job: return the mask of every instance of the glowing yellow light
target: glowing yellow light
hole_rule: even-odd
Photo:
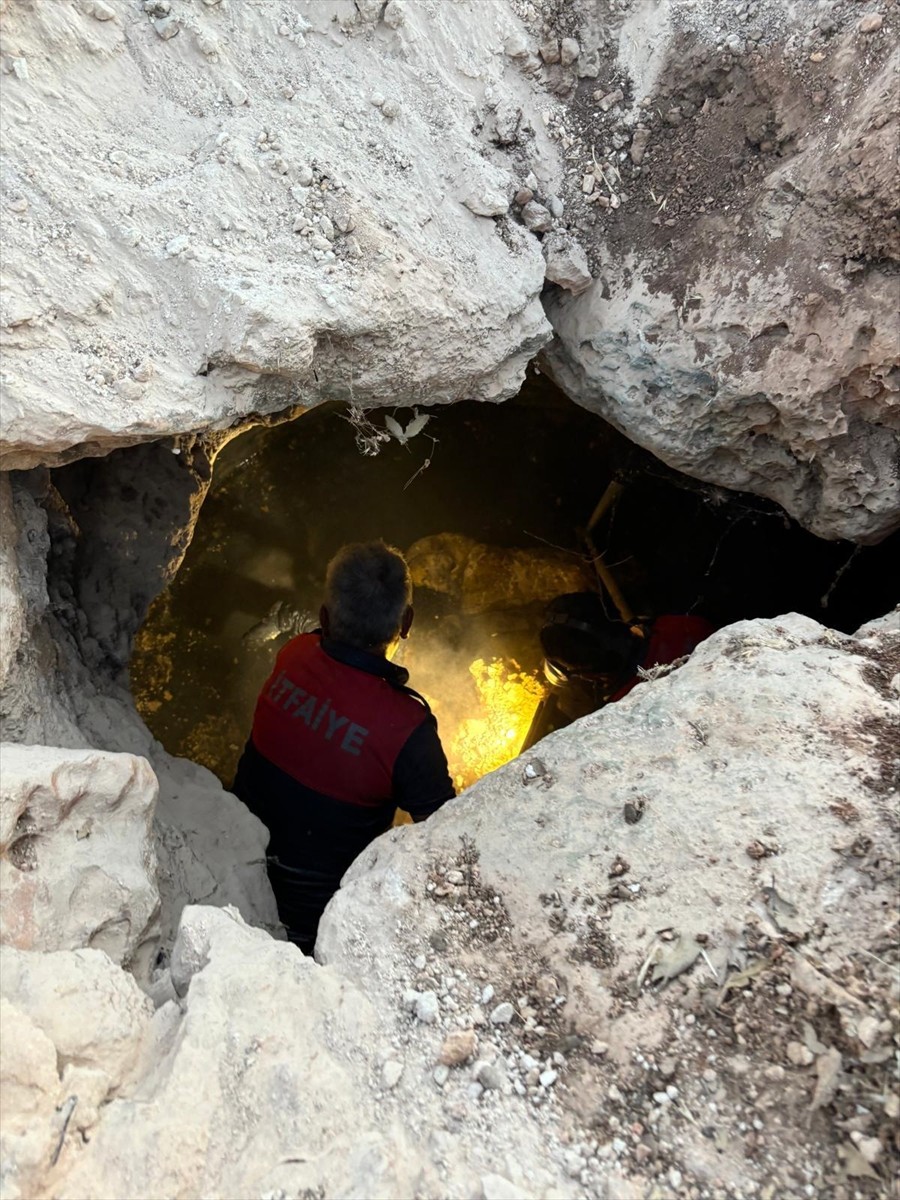
[[[461,721],[448,747],[448,757],[456,774],[457,785],[465,786],[507,762],[517,753],[527,733],[537,707],[544,695],[543,685],[534,676],[512,670],[503,660],[476,659],[469,668],[478,694],[478,714]]]

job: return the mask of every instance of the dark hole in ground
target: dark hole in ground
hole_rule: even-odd
[[[447,560],[432,553],[429,578],[443,589],[417,588],[417,623],[404,650],[414,685],[433,700],[454,773],[465,783],[513,756],[540,696],[538,634],[544,602],[572,588],[571,573],[584,559],[579,534],[611,478],[621,479],[625,490],[596,539],[635,609],[644,613],[696,612],[719,624],[797,610],[847,632],[894,604],[890,566],[897,558],[898,536],[870,549],[822,541],[805,532],[768,501],[703,486],[669,470],[535,374],[516,399],[499,406],[465,403],[431,411],[431,421],[405,446],[392,439],[373,458],[360,454],[345,409],[323,407],[281,427],[251,430],[228,445],[219,457],[192,543],[174,583],[154,604],[136,644],[131,673],[134,696],[152,731],[170,752],[202,762],[228,784],[250,725],[255,697],[285,632],[279,632],[279,602],[316,614],[325,564],[344,542],[382,537],[405,551],[421,538],[450,532],[485,544],[533,551],[532,565],[516,576],[506,562],[488,559],[468,605],[453,592]],[[530,604],[513,608],[504,592],[512,577],[535,593]],[[405,428],[413,415],[404,409],[396,415]],[[385,412],[376,412],[371,420],[383,429]]]

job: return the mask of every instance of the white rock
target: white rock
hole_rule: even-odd
[[[576,295],[580,294],[590,287],[593,281],[585,252],[577,242],[566,233],[551,233],[544,239],[542,247],[546,263],[545,276],[549,282],[555,283]]]
[[[110,21],[115,19],[115,11],[107,4],[102,0],[90,0],[86,11],[97,20],[103,22]]]
[[[400,1062],[396,1060],[390,1060],[383,1066],[382,1077],[385,1088],[392,1089],[396,1087],[404,1071],[404,1065]]]
[[[481,1176],[481,1193],[484,1200],[532,1200],[531,1194],[519,1186],[513,1184],[508,1178],[493,1173]]]
[[[414,1005],[414,1010],[417,1020],[425,1024],[433,1024],[438,1018],[440,1007],[437,995],[432,991],[427,991],[417,996]]]
[[[546,207],[532,200],[524,205],[521,213],[523,221],[527,228],[533,232],[544,232],[552,229],[552,215]]]
[[[501,1025],[510,1023],[514,1015],[515,1010],[512,1004],[508,1002],[502,1002],[491,1011],[489,1018],[491,1024],[496,1025]]]
[[[158,783],[148,762],[133,755],[3,744],[0,780],[0,888],[4,897],[0,918],[2,941],[22,949],[59,950],[91,946],[103,950],[117,963],[131,957],[143,943],[150,954],[158,909],[152,829]]]
[[[504,215],[508,210],[509,204],[505,196],[500,193],[485,189],[477,191],[469,192],[463,197],[462,202],[469,210],[479,216],[490,217]]]
[[[388,0],[382,15],[383,22],[394,30],[398,28],[405,22],[405,12],[403,3],[399,0]]]

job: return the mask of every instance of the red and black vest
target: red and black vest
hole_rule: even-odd
[[[278,653],[274,667],[257,700],[251,737],[240,762],[233,790],[270,829],[269,854],[289,866],[343,871],[369,841],[391,825],[397,806],[421,820],[455,794],[434,718],[423,698],[406,686],[409,673],[384,658],[309,633],[291,639]]]

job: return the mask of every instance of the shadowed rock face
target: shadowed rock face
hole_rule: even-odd
[[[773,498],[818,536],[875,543],[900,525],[900,331],[896,318],[900,256],[892,150],[899,134],[893,94],[898,58],[889,38],[860,34],[856,9],[842,9],[812,61],[801,31],[764,3],[754,41],[744,27],[733,46],[716,44],[698,25],[689,26],[685,5],[637,8],[627,19],[629,51],[613,70],[630,65],[635,91],[591,125],[592,104],[583,88],[568,99],[571,123],[598,147],[624,143],[630,150],[609,154],[595,186],[605,192],[604,173],[626,197],[616,212],[587,205],[595,196],[572,195],[571,211],[598,278],[584,296],[548,293],[545,309],[557,335],[546,355],[554,376],[567,393],[674,467],[704,480]],[[645,52],[639,37],[642,20],[655,35]],[[647,53],[654,66],[650,87],[642,73]]]

